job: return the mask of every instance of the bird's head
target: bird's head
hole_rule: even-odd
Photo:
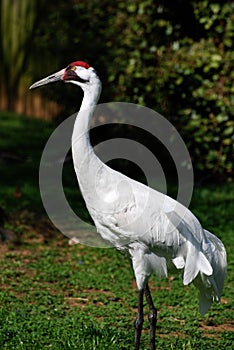
[[[69,82],[79,86],[80,86],[84,91],[86,87],[90,86],[90,84],[95,83],[96,80],[99,80],[94,68],[90,67],[86,62],[80,61],[76,61],[71,63],[67,66],[67,67],[51,75],[36,82],[32,85],[30,86],[30,90],[31,89],[47,84],[58,81]]]

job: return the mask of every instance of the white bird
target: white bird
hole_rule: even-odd
[[[193,282],[200,292],[200,313],[205,314],[213,301],[219,301],[223,287],[226,274],[226,252],[223,244],[217,237],[203,228],[195,216],[181,204],[168,196],[152,189],[110,168],[97,157],[90,143],[89,136],[90,121],[101,91],[101,82],[95,70],[86,63],[81,61],[77,61],[70,64],[64,69],[33,84],[30,88],[35,88],[42,85],[57,81],[69,82],[81,87],[84,93],[82,103],[75,122],[72,138],[72,150],[74,166],[80,188],[88,210],[101,237],[122,252],[126,253],[131,260],[139,292],[138,301],[138,313],[135,322],[135,350],[139,350],[143,319],[143,299],[144,293],[150,309],[149,319],[150,323],[150,342],[151,350],[155,350],[155,337],[157,317],[157,312],[153,303],[148,283],[149,277],[153,273],[166,277],[169,271],[180,273],[183,277],[183,284],[187,285]]]

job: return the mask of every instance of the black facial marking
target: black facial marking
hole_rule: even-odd
[[[63,80],[67,81],[70,80],[77,81],[81,83],[86,83],[90,80],[86,80],[81,78],[76,74],[74,70],[70,69],[72,67],[68,66],[65,72],[65,74]]]

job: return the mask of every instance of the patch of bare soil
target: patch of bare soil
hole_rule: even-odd
[[[119,298],[113,298],[113,293],[110,291],[99,289],[101,290],[92,288],[90,289],[84,289],[80,292],[82,293],[82,297],[74,297],[68,296],[64,298],[67,303],[70,307],[79,307],[83,308],[86,305],[90,303],[94,303],[99,306],[105,305],[104,304],[104,303],[100,301],[98,301],[96,297],[99,295],[105,295],[106,297],[107,302],[112,301],[119,301]]]
[[[172,336],[176,338],[185,339],[186,337],[186,335],[184,333],[180,332],[170,332],[170,336]],[[159,334],[158,332],[158,336],[161,338],[167,338],[168,336],[168,334],[161,334],[163,333]]]
[[[202,321],[199,328],[204,334],[205,336],[210,337],[217,337],[220,335],[218,334],[226,331],[227,332],[234,332],[234,321],[231,321],[217,325],[212,322],[212,320],[205,320],[207,321]]]

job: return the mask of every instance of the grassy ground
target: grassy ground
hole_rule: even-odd
[[[40,199],[38,187],[38,169],[41,151],[45,142],[53,127],[46,122],[21,118],[8,114],[0,114],[0,153],[9,155],[0,161],[0,205],[7,214],[5,229],[13,230],[18,238],[12,243],[1,243],[0,248],[1,279],[0,298],[0,349],[15,350],[49,349],[58,350],[75,349],[80,350],[133,349],[133,323],[137,309],[137,290],[132,272],[126,258],[112,249],[101,249],[78,245],[68,245],[68,239],[54,229],[45,215]],[[233,285],[234,275],[234,238],[233,234],[234,184],[221,185],[196,189],[191,207],[204,226],[222,239],[227,248],[229,267],[221,304],[213,306],[207,315],[202,318],[198,312],[197,292],[194,286],[183,287],[180,277],[171,276],[167,279],[152,278],[150,282],[155,303],[158,308],[157,349],[233,349],[234,337],[234,314],[233,309],[234,289]],[[145,317],[142,345],[142,349],[149,349],[149,340],[148,321]],[[71,188],[76,184],[71,181]]]

